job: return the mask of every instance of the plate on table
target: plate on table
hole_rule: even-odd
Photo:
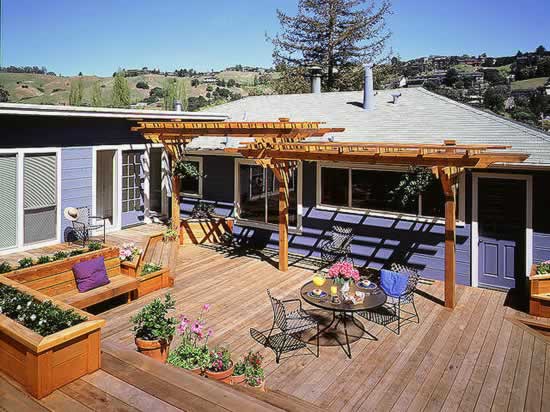
[[[357,287],[361,288],[362,289],[367,289],[372,290],[377,288],[377,286],[375,283],[371,282],[368,280],[362,280],[357,283]]]
[[[328,296],[327,292],[326,292],[322,290],[312,290],[307,293],[308,296],[316,299],[320,299],[324,298]]]

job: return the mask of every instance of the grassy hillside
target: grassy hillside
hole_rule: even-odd
[[[511,85],[512,90],[521,90],[536,89],[536,88],[544,86],[549,79],[550,78],[544,77],[540,77],[538,78],[534,78],[523,80],[512,82]]]
[[[67,105],[69,101],[70,84],[81,79],[83,83],[83,99],[84,105],[91,105],[92,90],[95,83],[99,81],[104,105],[108,106],[111,101],[113,78],[109,77],[86,76],[78,77],[65,77],[25,73],[8,73],[0,72],[0,83],[9,93],[9,102],[40,104],[50,104]],[[131,103],[141,102],[149,96],[150,90],[156,87],[164,88],[167,81],[177,77],[154,74],[145,75],[127,78],[130,87]],[[253,87],[254,79],[259,73],[251,72],[226,71],[215,74],[216,78],[227,81],[233,78],[240,86],[227,88],[233,93],[238,93],[244,96],[251,94],[267,94],[272,91],[265,85]],[[191,86],[191,78],[177,78],[185,81],[188,97],[194,97],[205,96],[218,86],[200,83],[196,86]],[[137,88],[136,83],[143,81],[149,85],[148,89]],[[162,107],[162,102],[148,104],[149,108]],[[199,82],[206,76],[196,76]]]

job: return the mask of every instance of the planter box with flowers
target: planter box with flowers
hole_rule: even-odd
[[[0,277],[0,370],[18,382],[33,396],[39,399],[68,383],[100,368],[100,331],[105,321],[40,293],[5,277]]]
[[[529,278],[530,289],[529,300],[529,313],[534,316],[550,318],[550,261],[546,261],[538,264],[532,264],[531,271]]]

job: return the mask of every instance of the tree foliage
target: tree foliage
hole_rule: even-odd
[[[495,112],[500,113],[504,111],[506,99],[510,96],[510,91],[508,87],[503,85],[496,86],[490,87],[485,91],[483,98],[483,102],[485,107]]]
[[[124,75],[122,71],[118,71],[114,78],[114,82],[112,94],[112,106],[122,108],[130,106],[130,94],[128,82]]]
[[[95,107],[102,107],[103,105],[103,101],[101,89],[99,80],[93,84],[92,93],[92,106]]]
[[[1,84],[0,86],[0,102],[7,102],[9,99],[9,93]]]
[[[270,39],[274,46],[273,56],[275,65],[283,63],[292,68],[296,67],[319,66],[323,69],[324,76],[323,83],[326,90],[338,90],[338,81],[345,78],[346,68],[368,62],[375,63],[383,59],[390,33],[386,27],[386,18],[391,13],[390,0],[299,0],[297,16],[291,16],[278,9],[276,13],[283,31]],[[287,74],[294,74],[291,70]]]
[[[175,101],[179,100],[182,104],[182,109],[187,111],[188,103],[186,88],[184,80],[176,79],[168,79],[165,84],[163,99],[164,99],[163,103],[166,110],[173,110]]]
[[[74,106],[80,106],[82,105],[83,97],[83,84],[82,79],[78,79],[78,80],[71,82],[70,86],[69,97],[69,105]]]

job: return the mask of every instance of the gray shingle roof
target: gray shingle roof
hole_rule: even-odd
[[[525,163],[532,165],[550,165],[550,135],[534,129],[435,94],[421,88],[399,89],[402,94],[397,104],[391,103],[393,90],[381,90],[375,97],[375,110],[368,113],[361,108],[362,92],[342,92],[315,94],[260,96],[250,97],[212,108],[213,111],[229,114],[230,120],[265,121],[274,121],[281,117],[288,117],[293,121],[324,121],[330,127],[344,127],[346,132],[333,134],[336,141],[364,141],[430,143],[442,143],[444,139],[454,139],[460,144],[500,144],[511,145],[513,151],[531,154]],[[195,140],[190,148],[209,150],[217,150],[237,146],[240,139],[209,137],[202,137]]]

